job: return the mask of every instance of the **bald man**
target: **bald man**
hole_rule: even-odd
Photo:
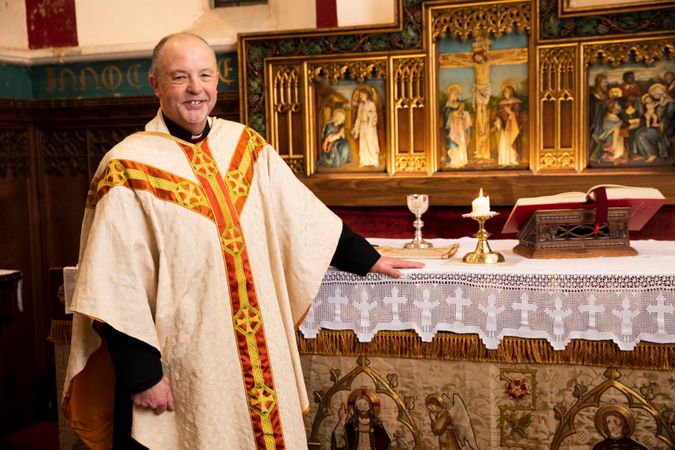
[[[154,49],[149,81],[161,106],[155,118],[146,125],[145,131],[127,137],[104,156],[91,184],[83,222],[77,282],[71,307],[74,313],[71,352],[64,391],[63,410],[75,430],[91,448],[207,449],[211,448],[307,448],[302,413],[310,406],[304,386],[295,338],[296,329],[308,309],[329,264],[359,274],[374,272],[399,277],[398,268],[422,267],[420,263],[381,257],[364,239],[352,232],[292,174],[278,154],[255,132],[241,124],[208,117],[216,102],[218,78],[215,54],[203,39],[187,32],[164,37]]]

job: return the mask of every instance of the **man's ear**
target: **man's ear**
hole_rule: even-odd
[[[153,91],[155,96],[159,98],[160,96],[158,80],[156,79],[154,75],[150,74],[149,76],[148,74],[148,80],[151,87]]]

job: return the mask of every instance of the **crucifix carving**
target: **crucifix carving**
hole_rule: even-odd
[[[499,65],[528,63],[528,48],[522,48],[498,50],[490,50],[491,42],[486,32],[475,37],[471,52],[463,53],[445,53],[439,55],[439,67],[444,68],[459,68],[469,67],[473,68],[475,74],[472,89],[472,103],[476,115],[475,119],[476,129],[475,148],[473,156],[476,159],[490,159],[489,118],[489,103],[492,90],[491,86],[490,71],[491,67]]]

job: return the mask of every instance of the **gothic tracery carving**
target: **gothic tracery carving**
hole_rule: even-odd
[[[15,177],[24,176],[28,175],[28,136],[26,130],[0,130],[0,178],[4,178],[9,174],[10,170]]]
[[[530,3],[520,3],[496,4],[464,8],[450,9],[445,9],[438,12],[433,16],[432,35],[434,40],[440,39],[449,33],[453,37],[466,41],[469,37],[491,33],[497,38],[504,34],[509,34],[513,32],[514,27],[520,32],[531,31],[531,14]]]

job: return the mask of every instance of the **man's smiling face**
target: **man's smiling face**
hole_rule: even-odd
[[[218,73],[215,55],[211,48],[198,38],[188,35],[178,35],[169,39],[161,50],[156,73],[150,75],[150,83],[166,116],[182,128],[195,134],[199,133],[204,129],[208,115],[215,105],[217,98]]]

